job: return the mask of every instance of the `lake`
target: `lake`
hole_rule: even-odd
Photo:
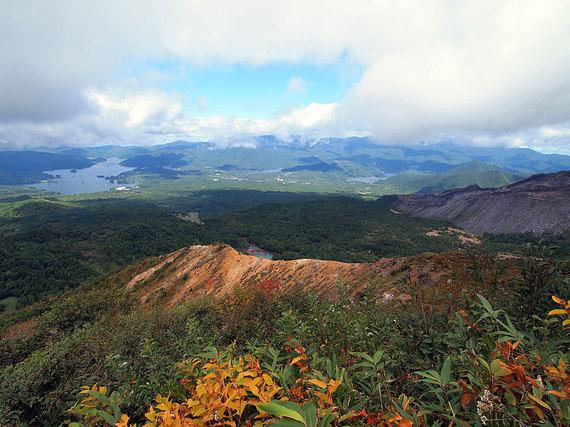
[[[251,255],[258,258],[262,258],[270,260],[274,259],[273,258],[273,254],[248,242],[246,237],[242,237],[242,240],[245,242],[248,247],[246,251],[245,252],[249,255]]]
[[[27,187],[31,187],[60,193],[66,195],[107,191],[117,187],[127,187],[136,185],[134,184],[124,184],[112,183],[103,177],[117,176],[121,173],[130,171],[136,168],[121,166],[119,163],[125,159],[111,158],[103,162],[98,163],[88,168],[78,169],[74,173],[69,169],[46,171],[44,173],[54,176],[54,180],[24,185]]]
[[[374,176],[359,177],[351,178],[348,179],[349,182],[362,182],[368,184],[372,184],[378,181],[385,180],[390,177],[395,175],[393,174],[384,174],[382,177]]]

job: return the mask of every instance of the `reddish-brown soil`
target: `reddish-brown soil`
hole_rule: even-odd
[[[445,230],[432,230],[426,233],[427,236],[433,236],[437,237],[443,235],[444,233],[451,234],[456,234],[459,239],[462,243],[466,243],[481,244],[482,242],[480,238],[474,234],[465,231],[450,227]]]
[[[376,285],[375,297],[387,301],[408,300],[409,286],[421,286],[435,290],[441,286],[449,286],[454,277],[453,270],[463,259],[461,253],[438,254],[423,254],[406,258],[386,258],[373,263],[347,263],[309,259],[286,261],[272,261],[239,253],[229,246],[211,246],[192,246],[158,258],[147,260],[124,271],[117,276],[141,303],[157,302],[169,306],[206,296],[221,296],[233,293],[236,287],[247,288],[267,279],[271,279],[280,284],[282,292],[308,291],[332,299],[336,298],[338,285],[345,283],[350,286],[350,293],[354,296],[360,294],[367,285]]]

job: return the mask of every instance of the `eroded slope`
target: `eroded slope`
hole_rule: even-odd
[[[465,229],[478,234],[489,233],[508,233],[531,232],[537,234],[547,232],[558,233],[570,228],[570,170],[553,174],[537,175],[511,185],[495,189],[481,188],[474,186],[432,194],[400,195],[395,205],[404,212],[427,218],[436,218],[449,220]]]
[[[336,297],[338,284],[346,283],[350,285],[350,293],[355,296],[371,283],[376,285],[376,297],[389,300],[409,298],[404,278],[409,277],[410,281],[428,286],[446,285],[453,275],[454,264],[462,259],[461,253],[443,254],[424,254],[407,258],[386,258],[373,263],[347,263],[309,259],[286,261],[273,261],[239,253],[229,246],[192,246],[158,258],[154,258],[130,267],[118,275],[117,279],[124,282],[135,298],[144,303],[159,303],[169,306],[206,296],[221,296],[233,293],[236,287],[247,289],[264,280],[272,280],[279,284],[283,293],[306,291],[332,299]]]

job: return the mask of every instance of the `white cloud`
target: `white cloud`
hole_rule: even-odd
[[[477,142],[486,138],[505,144],[516,134],[537,148],[551,140],[553,147],[568,148],[566,129],[570,116],[570,4],[564,0],[512,0],[432,1],[368,0],[278,1],[256,0],[232,1],[134,0],[118,2],[65,0],[57,2],[1,2],[0,14],[0,136],[25,143],[68,135],[73,139],[135,137],[158,142],[166,135],[183,134],[188,128],[197,134],[215,134],[217,129],[235,132],[299,129],[308,132],[372,132],[380,142],[432,141],[451,136]],[[278,62],[330,64],[341,60],[358,63],[364,71],[361,79],[350,91],[346,99],[333,107],[312,104],[270,121],[230,117],[201,119],[184,117],[180,94],[168,94],[149,88],[124,94],[104,89],[117,84],[116,76],[129,72],[128,68],[154,60],[192,66],[215,63],[260,65]],[[297,76],[288,83],[289,92],[300,93],[307,84]],[[165,79],[163,75],[147,76],[147,81]],[[547,129],[558,129],[563,135],[552,135]]]
[[[294,130],[302,130],[324,128],[329,126],[335,119],[339,104],[337,103],[323,104],[315,103],[311,103],[306,107],[297,107],[293,108],[287,112],[279,114],[276,118],[276,122],[282,126]]]
[[[205,96],[199,96],[197,99],[198,107],[200,110],[204,110],[207,109],[208,105],[208,98]]]
[[[62,144],[74,146],[91,145],[103,142],[116,144],[133,143],[146,145],[169,142],[176,139],[212,141],[221,146],[236,145],[248,146],[252,144],[252,137],[261,134],[274,134],[286,140],[292,134],[323,137],[330,136],[330,132],[342,134],[342,129],[334,128],[337,119],[338,103],[326,104],[312,103],[306,107],[296,106],[281,112],[272,119],[266,120],[217,115],[208,117],[192,117],[183,113],[182,96],[175,93],[169,94],[153,89],[128,92],[122,89],[111,88],[106,91],[87,90],[85,94],[88,110],[72,119],[59,121],[26,123],[20,122],[0,126],[0,149],[12,148],[16,145],[23,147],[39,145],[58,145]]]
[[[86,92],[87,99],[100,110],[102,119],[115,122],[118,120],[124,127],[129,128],[140,126],[148,126],[163,121],[171,121],[182,114],[183,110],[182,99],[182,95],[176,93],[167,95],[163,92],[156,90],[148,90],[144,92],[135,94],[125,94],[113,92],[104,93],[91,89]]]
[[[289,81],[287,85],[287,92],[291,94],[299,94],[304,92],[306,85],[304,81],[301,77],[292,77]]]

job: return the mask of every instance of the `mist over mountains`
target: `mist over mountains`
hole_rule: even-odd
[[[482,187],[495,187],[509,184],[535,173],[549,173],[570,169],[570,156],[555,154],[543,154],[530,149],[494,147],[482,148],[444,143],[413,147],[379,145],[368,137],[309,139],[293,138],[285,142],[272,135],[264,135],[253,138],[250,143],[240,146],[221,148],[213,142],[190,142],[181,140],[166,144],[151,146],[120,146],[114,145],[80,148],[62,146],[57,148],[39,147],[36,152],[25,151],[0,152],[0,184],[29,183],[35,182],[43,171],[67,167],[87,167],[95,160],[100,161],[106,158],[117,157],[125,159],[123,165],[137,168],[131,175],[139,173],[156,174],[169,179],[175,179],[188,174],[209,174],[213,172],[229,175],[270,171],[283,173],[320,174],[326,179],[331,176],[341,177],[345,181],[368,179],[372,183],[381,184],[392,187],[397,192],[434,192],[476,184]],[[71,160],[70,156],[86,160],[81,163],[62,163],[64,159]],[[39,171],[37,161],[33,165],[29,160],[40,156],[43,160]],[[9,157],[10,166],[1,160]]]

